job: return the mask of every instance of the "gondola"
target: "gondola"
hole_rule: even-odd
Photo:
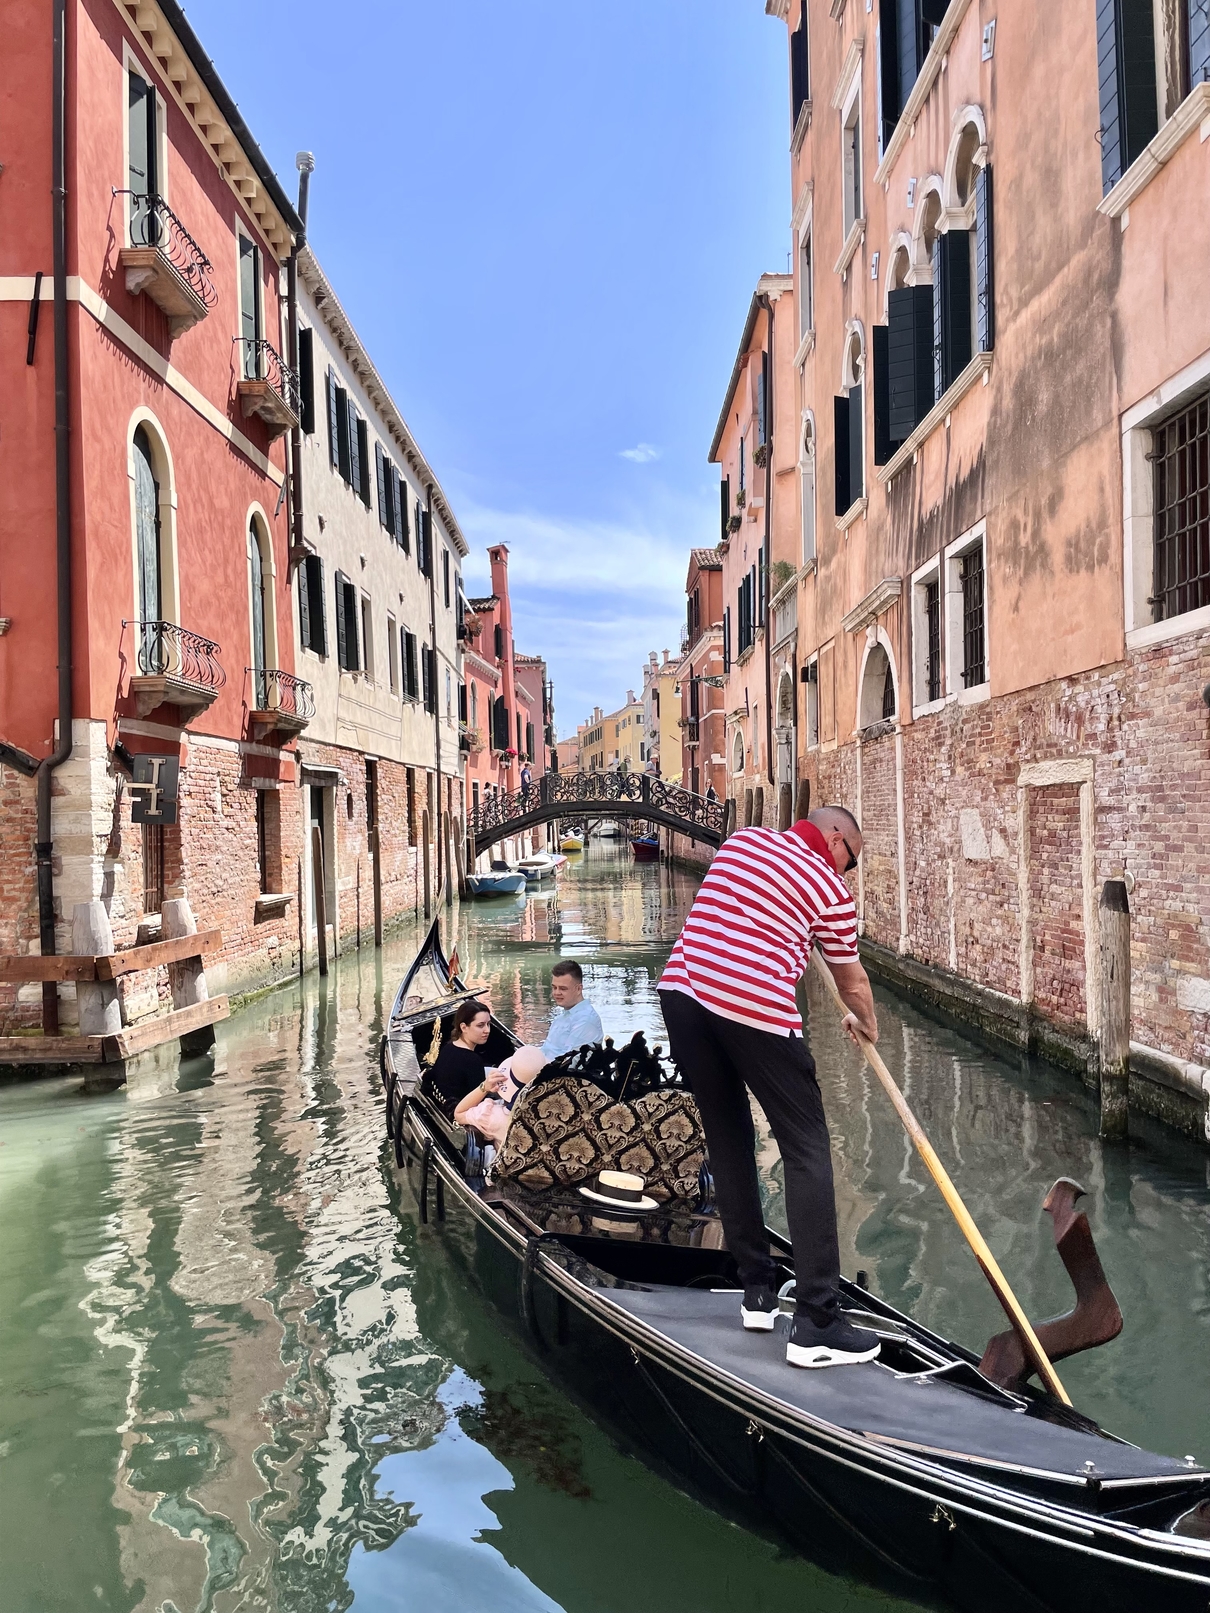
[[[435,1224],[488,1299],[521,1332],[550,1375],[624,1446],[729,1515],[776,1535],[825,1568],[859,1575],[921,1600],[990,1613],[1205,1613],[1210,1603],[1210,1471],[1193,1462],[1136,1449],[1031,1384],[1004,1387],[979,1371],[980,1358],[845,1279],[841,1303],[854,1319],[880,1333],[882,1353],[875,1363],[817,1371],[796,1370],[784,1362],[784,1316],[774,1334],[746,1333],[739,1327],[735,1269],[713,1210],[707,1168],[696,1201],[674,1200],[646,1214],[598,1213],[576,1190],[523,1188],[516,1180],[493,1182],[474,1138],[449,1122],[422,1089],[422,1061],[469,990],[446,961],[435,922],[397,993],[380,1051],[386,1118],[396,1173],[409,1182],[422,1222]],[[679,1077],[638,1039],[593,1053],[605,1082],[638,1059],[673,1086]],[[485,1058],[498,1063],[517,1043],[495,1016]],[[769,1231],[785,1290],[792,1287],[793,1266],[788,1242]],[[557,1061],[574,1069],[587,1051]]]

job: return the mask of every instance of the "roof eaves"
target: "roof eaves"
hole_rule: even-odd
[[[766,273],[761,276],[753,295],[708,457],[708,462],[714,464],[731,409],[731,405],[751,342],[758,315],[761,311],[761,298],[775,289],[779,295],[793,286],[793,276]]]

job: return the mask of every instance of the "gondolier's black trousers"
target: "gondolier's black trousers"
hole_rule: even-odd
[[[702,1118],[719,1211],[730,1252],[735,1256],[744,1287],[771,1283],[774,1272],[758,1186],[755,1131],[746,1088],[755,1096],[766,1116],[782,1155],[787,1218],[794,1253],[797,1305],[821,1326],[834,1314],[839,1282],[839,1253],[830,1141],[813,1059],[802,1040],[753,1029],[713,1013],[682,992],[658,992],[673,1057],[691,1087]]]

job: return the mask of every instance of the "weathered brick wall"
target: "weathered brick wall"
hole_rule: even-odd
[[[860,817],[863,827],[862,883],[864,928],[869,933],[894,937],[892,944],[897,946],[900,932],[895,740],[893,733],[888,732],[862,746],[861,759],[862,767]]]
[[[1081,869],[1081,837],[1079,786],[1066,783],[1032,790],[1028,814],[1030,907],[1032,915],[1034,1000],[1042,1014],[1062,1024],[1083,1025],[1086,1021],[1084,926]]]

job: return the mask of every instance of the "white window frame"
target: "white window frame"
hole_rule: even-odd
[[[1204,353],[1123,414],[1121,421],[1123,482],[1123,528],[1125,637],[1127,649],[1140,649],[1210,628],[1210,605],[1158,622],[1152,621],[1148,599],[1154,588],[1154,469],[1147,456],[1153,449],[1153,427],[1205,392],[1210,380],[1210,351]]]
[[[805,738],[805,747],[808,751],[820,749],[819,675],[819,656],[815,654],[807,659],[804,668],[808,673],[814,668],[815,675],[813,679],[809,676],[803,680],[806,689]]]
[[[797,253],[799,313],[798,329],[799,345],[795,357],[796,367],[801,367],[815,343],[815,308],[814,285],[815,250],[813,235],[813,207],[809,207],[807,214],[797,233]]]
[[[389,612],[387,618],[387,640],[389,691],[394,697],[399,695],[399,649],[396,618]]]
[[[915,571],[911,579],[912,641],[911,673],[912,677],[912,714],[914,719],[933,713],[943,708],[947,702],[948,673],[946,603],[944,589],[941,585],[942,557],[939,553]],[[936,700],[928,701],[927,694],[928,629],[926,605],[926,587],[933,581],[938,581],[940,598],[939,649],[941,663],[940,694]]]
[[[862,155],[862,129],[863,119],[861,75],[859,70],[854,76],[842,105],[840,122],[842,143],[841,168],[843,211],[843,234],[846,241],[855,227],[864,221],[865,188]]]
[[[800,423],[799,466],[800,480],[800,514],[802,562],[804,566],[815,566],[817,562],[817,496],[818,436],[813,412],[808,408],[803,410]],[[808,433],[811,444],[808,448]]]
[[[961,705],[980,703],[990,698],[990,580],[987,562],[986,521],[981,521],[944,550],[943,630],[946,644],[946,696]],[[968,689],[963,686],[962,660],[964,644],[961,560],[976,548],[982,548],[984,565],[984,620],[983,624],[985,681]]]

